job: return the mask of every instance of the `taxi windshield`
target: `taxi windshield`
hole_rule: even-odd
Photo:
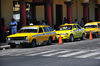
[[[22,28],[17,32],[20,33],[37,33],[38,28],[36,27],[24,27],[26,28]]]
[[[85,28],[97,28],[97,25],[87,25],[85,26],[83,27]]]
[[[59,26],[57,30],[72,30],[72,25],[67,25],[65,26]]]

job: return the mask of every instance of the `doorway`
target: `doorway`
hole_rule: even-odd
[[[98,21],[98,8],[95,8],[95,21]]]
[[[56,23],[58,26],[62,24],[62,5],[56,5]]]

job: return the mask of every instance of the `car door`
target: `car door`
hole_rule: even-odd
[[[100,36],[100,23],[98,23],[98,33]]]
[[[77,33],[78,35],[76,36],[81,37],[82,35],[82,29],[78,24],[77,26]]]
[[[51,33],[50,32],[48,28],[47,27],[43,27],[44,33],[44,39],[46,42],[49,38]]]
[[[39,33],[37,39],[38,42],[43,42],[44,38],[43,36],[44,36],[43,28],[41,27],[39,27]]]
[[[73,32],[74,38],[77,38],[78,37],[78,33],[77,26],[75,25],[73,25]]]

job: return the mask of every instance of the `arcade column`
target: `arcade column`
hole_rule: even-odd
[[[52,25],[52,8],[51,3],[52,5],[52,0],[46,0],[46,16],[47,22],[51,27]]]
[[[26,26],[26,11],[25,0],[20,0],[20,17],[22,26]]]
[[[1,0],[0,1],[0,19],[1,17]]]
[[[70,1],[66,2],[68,1],[64,2],[65,3],[67,8],[66,7],[67,11],[67,15],[68,23],[70,23],[71,25],[72,21],[72,6],[71,8],[72,4],[72,1]]]
[[[90,3],[82,3],[83,7],[83,18],[85,19],[85,23],[87,23],[89,18],[89,6],[88,8],[89,4]]]

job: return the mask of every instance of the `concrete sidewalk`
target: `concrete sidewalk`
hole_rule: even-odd
[[[0,50],[4,50],[8,48],[11,48],[9,47],[11,46],[6,43],[0,43]]]

